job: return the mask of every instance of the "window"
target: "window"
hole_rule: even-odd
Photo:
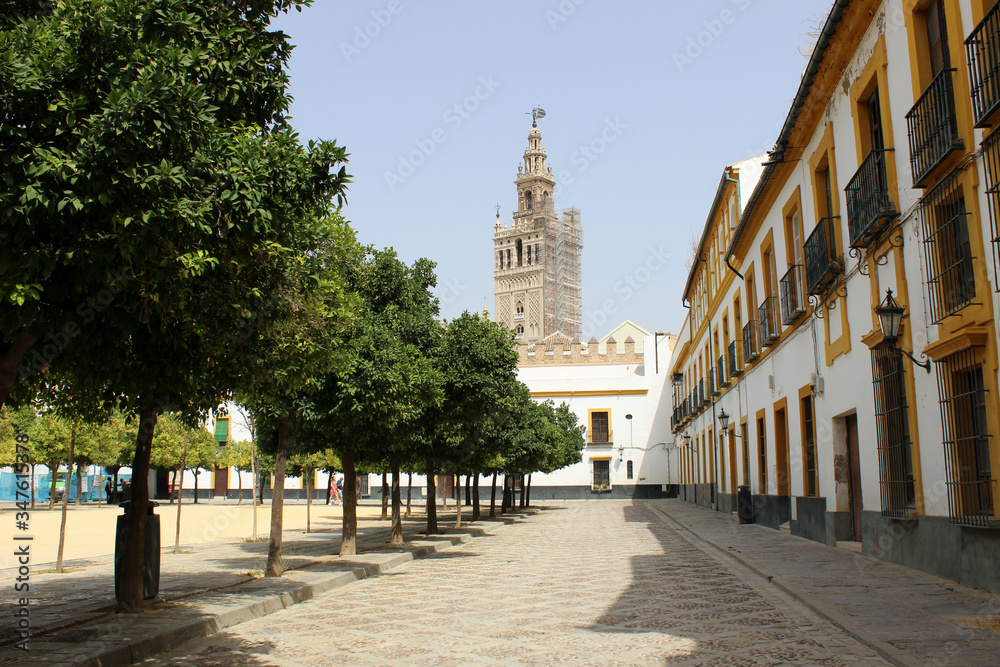
[[[214,439],[219,443],[223,445],[227,444],[230,438],[230,417],[226,416],[221,416],[216,418],[214,433]]]
[[[502,250],[498,252],[499,266],[499,267],[502,271],[504,268],[504,257],[503,252]]]
[[[929,274],[927,282],[930,301],[932,321],[936,324],[972,303],[976,293],[975,276],[968,224],[968,213],[961,184],[958,177],[960,172],[955,171],[927,193],[921,202],[919,211],[922,221],[925,256]]]
[[[536,242],[535,247],[535,260],[538,264],[541,260],[540,255],[540,244]]]
[[[990,233],[993,259],[994,265],[993,269],[994,283],[1000,285],[1000,234],[998,234],[998,220],[1000,220],[1000,132],[992,132],[982,143],[982,149],[985,171],[986,190],[990,223]],[[998,14],[998,28],[1000,28],[1000,14]]]
[[[516,338],[523,338],[524,336],[524,326],[519,324],[516,328]]]
[[[603,460],[593,460],[593,486],[597,487],[610,488],[610,460],[605,459]]]
[[[532,248],[530,244],[528,244],[527,247],[527,264],[530,265],[532,264]]]
[[[866,130],[860,134],[862,141],[868,151],[859,168],[845,189],[848,207],[848,224],[851,247],[867,246],[879,237],[885,222],[897,216],[895,205],[889,194],[885,144],[879,91],[876,87],[860,105],[860,111],[863,116],[862,123]]]
[[[805,496],[816,497],[818,493],[818,481],[814,417],[813,410],[813,399],[812,394],[801,398],[801,413],[803,437],[803,445],[805,465]]]
[[[521,267],[523,263],[523,247],[522,240],[518,239],[515,243],[516,253],[516,266]]]
[[[985,385],[982,365],[977,359],[976,348],[966,348],[937,362],[939,399],[944,436],[945,462],[951,523],[970,526],[988,526],[994,514],[994,481],[991,475],[991,467]]]
[[[768,489],[767,484],[767,446],[765,426],[765,417],[762,413],[758,413],[757,424],[759,467],[758,473],[759,479],[759,494],[767,494]]]
[[[627,479],[632,480],[633,478],[633,461],[629,460],[626,465],[626,475]]]
[[[903,357],[895,345],[884,342],[871,349],[876,418],[876,432],[878,447],[882,515],[890,517],[907,518],[909,508],[915,507],[914,479],[905,384]]]
[[[610,443],[609,418],[609,413],[605,411],[596,412],[591,412],[591,426],[590,430],[592,443]]]

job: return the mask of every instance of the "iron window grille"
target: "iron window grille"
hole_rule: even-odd
[[[596,443],[605,444],[610,442],[609,438],[610,434],[609,429],[608,412],[593,412],[591,415],[591,442]]]
[[[805,281],[807,295],[820,294],[828,287],[843,273],[844,265],[836,251],[835,232],[834,221],[840,216],[821,218],[803,245],[805,268]]]
[[[955,103],[952,76],[954,69],[942,69],[906,115],[908,128],[911,169],[914,187],[921,187],[937,166],[953,151],[963,148],[964,144],[958,134],[955,111]]]
[[[788,326],[805,313],[805,300],[802,293],[802,265],[794,264],[789,267],[787,273],[779,280],[779,289],[781,305],[782,323]]]
[[[750,363],[759,357],[759,351],[757,341],[756,322],[752,321],[746,324],[743,329],[744,363]]]
[[[813,412],[813,397],[809,395],[802,399],[802,419],[805,438],[804,446],[806,473],[806,496],[813,497],[818,497],[818,476],[814,419]]]
[[[779,339],[780,331],[777,320],[777,298],[772,296],[764,298],[762,303],[758,309],[758,321],[761,346],[766,347],[774,344]]]
[[[1000,132],[992,132],[981,144],[983,157],[990,226],[991,242],[993,258],[994,282],[1000,288],[1000,236],[998,232],[998,220],[1000,220]]]
[[[899,215],[889,194],[887,185],[886,162],[891,149],[876,149],[869,152],[845,189],[848,213],[848,226],[851,247],[865,247],[876,239],[883,230],[887,222]]]
[[[924,242],[925,257],[928,270],[928,288],[932,323],[937,324],[971,304],[976,296],[974,261],[972,254],[968,224],[968,214],[961,185],[958,179],[959,172],[955,171],[926,194],[919,206]]]
[[[876,426],[880,480],[881,512],[885,517],[906,518],[915,504],[912,452],[909,429],[903,356],[893,343],[883,342],[871,349]]]
[[[994,5],[965,41],[975,124],[978,129],[990,125],[986,121],[1000,106],[1000,5]]]
[[[987,527],[994,523],[994,482],[992,478],[989,445],[991,435],[988,430],[986,392],[982,365],[977,359],[976,348],[966,348],[936,362],[939,398],[944,439],[944,448],[950,517],[951,523],[968,526]]]
[[[742,375],[743,369],[738,365],[737,350],[737,345],[736,341],[732,341],[728,348],[728,367],[730,376],[735,377]]]
[[[717,367],[718,382],[717,385],[720,388],[725,387],[730,385],[729,376],[726,372],[726,358],[724,354],[718,358]],[[730,366],[730,372],[731,370],[731,364]]]
[[[593,486],[596,488],[610,488],[610,460],[593,460]]]

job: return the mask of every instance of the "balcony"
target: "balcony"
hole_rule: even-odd
[[[756,322],[752,321],[746,324],[743,329],[744,363],[748,364],[758,358],[760,352],[757,339]]]
[[[721,389],[717,379],[719,369],[710,367],[708,373],[708,383],[710,396],[714,398],[718,396]]]
[[[806,291],[808,295],[820,294],[827,288],[832,285],[843,272],[844,266],[836,250],[834,217],[828,217],[820,220],[813,231],[807,239],[803,247],[804,251]]]
[[[706,383],[704,378],[699,381],[699,400],[700,405],[705,405],[710,402],[710,398],[708,392],[706,392]]]
[[[732,377],[738,377],[743,374],[743,369],[738,365],[737,352],[737,345],[736,340],[729,344],[728,353],[728,363],[729,375]]]
[[[514,316],[514,320],[517,321],[522,320],[524,319],[524,315],[523,311],[519,312],[515,312]]]
[[[778,339],[780,335],[780,329],[777,320],[777,298],[773,297],[766,297],[758,309],[758,324],[760,335],[760,342],[762,347],[768,347],[774,344]]]
[[[802,265],[791,265],[779,282],[779,289],[781,306],[782,324],[787,325],[791,324],[805,313],[806,305],[802,292]]]
[[[845,189],[847,204],[850,247],[864,247],[873,242],[883,230],[887,222],[899,215],[888,193],[886,170],[889,150],[871,150]]]
[[[723,355],[718,358],[717,367],[717,387],[721,388],[730,386],[729,377],[726,372],[725,355]]]
[[[975,127],[980,128],[988,127],[993,124],[993,115],[1000,106],[1000,5],[995,5],[975,28],[965,42],[967,54]]]
[[[910,161],[914,187],[922,187],[933,172],[952,151],[964,148],[964,144],[958,135],[956,119],[954,91],[952,77],[953,69],[944,69],[939,73],[906,115],[909,138]]]

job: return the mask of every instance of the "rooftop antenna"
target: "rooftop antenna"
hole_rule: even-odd
[[[545,117],[545,110],[539,107],[535,107],[531,112],[525,112],[531,114],[533,119],[532,128],[537,127],[537,120]]]

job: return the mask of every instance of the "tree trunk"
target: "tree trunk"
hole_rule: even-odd
[[[157,418],[156,408],[143,408],[140,412],[140,423],[137,435],[136,450],[132,467],[132,485],[131,502],[127,504],[124,535],[120,558],[121,565],[116,610],[120,612],[132,613],[141,612],[144,608],[143,585],[144,553],[144,535],[148,503],[148,476],[152,442]]]
[[[411,515],[412,486],[413,473],[411,470],[408,474],[408,483],[407,494],[405,518],[409,518]]]
[[[388,479],[388,469],[384,470],[382,475],[381,496],[381,514],[380,519],[388,519],[388,510],[390,489]]]
[[[238,483],[238,505],[242,505],[242,474],[238,467],[236,468]]]
[[[357,555],[357,476],[353,449],[349,449],[342,452],[341,459],[345,474],[342,501],[343,505],[342,522],[341,556]]]
[[[455,528],[462,528],[462,489],[460,472],[456,471],[454,477],[454,488],[456,511],[456,519]]]
[[[198,502],[198,494],[199,486],[198,482],[200,469],[196,466],[193,470],[194,476],[194,499],[193,501],[196,505]]]
[[[51,475],[50,486],[49,511],[54,510],[55,502],[57,478],[57,473],[60,462],[59,460],[54,463],[50,462],[47,467],[50,469],[50,477]]]
[[[265,577],[279,577],[282,573],[282,535],[284,488],[285,470],[287,458],[290,416],[286,416],[279,425],[277,436],[278,441],[275,461],[274,480],[272,486],[272,497],[269,546]]]
[[[399,546],[403,544],[403,532],[401,512],[400,473],[400,460],[398,455],[394,455],[390,457],[390,465],[392,473],[392,483],[391,492],[392,508],[391,512],[392,518],[392,524],[390,546]]]
[[[448,495],[445,488],[440,489],[442,493],[441,497],[442,501],[442,507],[446,510],[448,506],[447,503],[448,499]]]
[[[466,476],[465,491],[465,506],[472,506],[471,495],[471,476],[467,474]]]
[[[503,492],[502,490],[501,516],[510,509],[510,474],[505,473],[502,486]]]
[[[475,522],[479,520],[481,516],[479,481],[480,474],[475,474],[473,479],[472,494],[473,507],[471,521]]]
[[[179,551],[179,543],[181,520],[182,501],[181,496],[181,489],[175,486],[172,488],[177,491],[177,497],[178,507],[176,520],[174,554]],[[182,455],[179,475],[175,474],[175,484],[178,476],[183,484],[183,476],[186,465],[186,455],[188,444],[188,438],[186,435]]]
[[[305,472],[304,480],[306,488],[307,520],[307,533],[311,533],[311,522],[312,486],[312,477],[313,473],[312,469],[307,469]]]
[[[17,367],[27,351],[35,341],[34,337],[22,328],[11,345],[5,352],[0,360],[0,406],[5,405],[9,394],[17,384]]]
[[[253,512],[252,521],[252,539],[256,540],[258,535],[257,518],[257,491],[259,482],[257,473],[256,456],[255,443],[252,442],[251,455],[252,489],[252,508]]]
[[[76,469],[77,495],[76,503],[78,507],[82,506],[83,499],[82,498],[82,475],[81,466],[78,461]],[[72,466],[68,469],[71,470]]]
[[[499,472],[495,469],[492,475],[491,490],[491,495],[490,510],[489,517],[491,518],[495,517],[496,484],[497,477]]]
[[[178,473],[176,468],[171,470],[172,482],[170,483],[169,496],[169,504],[174,504],[174,497],[177,493],[177,481]]]
[[[526,507],[530,507],[531,501],[531,479],[532,475],[530,473],[527,478],[526,489]]]
[[[432,459],[428,459],[426,467],[427,483],[427,497],[426,501],[427,513],[427,527],[426,531],[428,535],[439,533],[436,512],[436,487],[434,473],[434,463]]]
[[[64,491],[62,502],[62,512],[56,566],[56,573],[63,574],[63,569],[62,565],[65,541],[65,532],[67,520],[69,487],[68,489],[69,474],[72,469],[75,450],[75,443],[77,431],[77,427],[74,423],[71,434],[71,439],[69,455],[67,478],[67,487]]]
[[[524,508],[526,501],[526,490],[525,479],[523,475],[520,475],[521,483],[519,505],[520,508]]]

